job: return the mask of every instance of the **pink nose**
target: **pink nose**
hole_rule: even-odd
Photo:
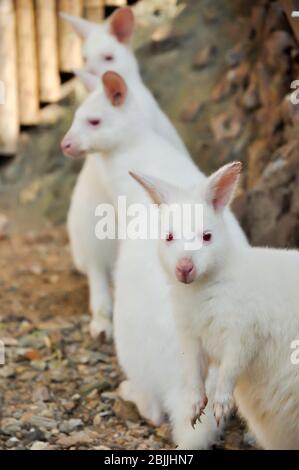
[[[176,270],[176,275],[178,280],[183,283],[188,284],[194,281],[195,277],[195,267],[191,259],[189,258],[183,258],[177,263]]]
[[[61,144],[61,148],[63,152],[66,156],[76,157],[79,153],[79,150],[77,145],[69,138],[64,138]]]

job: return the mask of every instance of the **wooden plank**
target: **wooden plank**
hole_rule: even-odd
[[[74,69],[81,68],[83,64],[81,51],[82,41],[71,25],[60,17],[59,24],[59,48],[60,70],[64,72],[73,72]],[[83,17],[83,0],[58,0],[58,7],[59,11],[75,16]]]
[[[40,86],[40,100],[43,102],[54,102],[58,100],[60,96],[60,81],[59,70],[58,47],[57,20],[56,1],[54,0],[36,0],[37,39],[38,47],[39,68]]]
[[[19,108],[20,106],[20,122],[24,125],[33,125],[38,123],[39,115],[39,93],[38,82],[37,59],[37,52],[35,24],[34,9],[34,4],[33,0],[17,0],[16,5],[17,33],[17,46],[18,68]]]
[[[297,40],[299,43],[299,18],[292,18],[292,12],[295,10],[299,11],[299,1],[297,0],[281,0],[280,4],[281,3],[286,14],[288,20],[293,30]]]
[[[127,4],[127,0],[106,0],[106,2],[105,2],[107,6],[111,6],[118,7],[126,6]]]
[[[87,19],[94,22],[100,22],[104,20],[105,16],[105,0],[85,0],[84,4],[85,14],[86,19]]]
[[[16,45],[16,30],[15,13],[13,0],[0,0],[0,78],[1,82],[0,123],[0,153],[4,155],[7,154],[14,154],[17,149],[17,144],[19,129],[18,99],[17,82],[17,68]]]

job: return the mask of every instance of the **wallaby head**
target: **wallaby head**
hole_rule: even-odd
[[[61,144],[61,148],[66,156],[74,157],[83,156],[87,154],[101,152],[105,153],[109,152],[128,141],[136,130],[136,128],[142,121],[142,116],[139,116],[139,110],[130,94],[125,81],[121,76],[114,72],[110,71],[105,73],[101,79],[97,79],[98,83],[98,89],[90,94],[81,105],[76,112],[70,129],[64,138]],[[90,76],[90,80],[95,79]]]
[[[117,9],[106,22],[102,24],[97,24],[78,17],[72,16],[61,12],[61,17],[70,23],[83,40],[83,56],[85,64],[85,70],[100,77],[108,70],[115,71],[127,78],[138,73],[138,65],[134,55],[130,47],[130,43],[134,29],[134,15],[130,7],[125,7]]]
[[[160,207],[160,215],[162,234],[159,250],[162,264],[170,276],[183,283],[190,284],[204,276],[211,274],[221,263],[228,252],[231,242],[224,213],[233,196],[241,170],[241,162],[233,162],[222,167],[208,178],[206,182],[188,192],[155,178],[134,173],[130,173],[144,188],[150,196],[153,202]],[[163,237],[163,228],[165,228],[165,234]]]

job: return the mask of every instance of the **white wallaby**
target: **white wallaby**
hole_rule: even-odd
[[[112,334],[111,317],[113,304],[109,287],[117,254],[117,241],[94,240],[94,231],[95,209],[98,204],[111,201],[104,185],[100,168],[96,161],[99,157],[91,154],[86,160],[75,187],[68,216],[68,230],[73,258],[77,269],[84,273],[88,276],[90,292],[90,308],[93,318],[90,326],[91,336],[96,337],[104,331],[109,338]],[[130,85],[139,107],[149,124],[156,132],[164,137],[178,149],[187,154],[187,151],[177,132],[161,109],[150,92],[143,83],[139,71],[138,63],[130,46],[130,42],[134,28],[134,18],[132,10],[128,7],[117,9],[108,21],[100,25],[80,18],[61,13],[62,17],[71,24],[84,40],[83,49],[83,54],[86,64],[86,71],[77,72],[84,82],[89,91],[95,90],[101,76],[109,69],[122,74]],[[92,72],[93,76],[86,72]]]
[[[241,169],[241,164],[236,162],[223,166],[204,183],[187,191],[151,177],[134,175],[151,196],[156,204],[192,204],[194,214],[199,203],[203,208],[203,226],[196,223],[196,219],[191,220],[191,231],[202,246],[196,250],[186,249],[186,238],[176,236],[180,221],[172,226],[168,235],[160,244],[160,257],[171,284],[175,318],[184,353],[185,375],[189,396],[193,396],[194,388],[202,390],[202,396],[198,398],[198,418],[204,406],[205,392],[203,387],[204,374],[199,374],[197,357],[199,340],[207,354],[208,362],[219,369],[215,396],[208,396],[213,403],[216,422],[227,416],[235,400],[239,410],[262,447],[266,449],[299,449],[299,369],[291,360],[291,343],[298,338],[299,328],[299,252],[264,248],[254,248],[236,242],[232,237],[224,212],[232,197]],[[189,415],[193,414],[193,410],[189,408]]]
[[[217,428],[210,409],[203,418],[202,427],[198,427],[195,431],[191,427],[184,386],[181,376],[181,356],[179,344],[171,311],[171,304],[167,279],[159,263],[157,240],[132,240],[128,239],[122,242],[115,276],[116,286],[114,316],[114,331],[116,347],[119,361],[128,379],[120,386],[120,393],[123,398],[135,402],[143,416],[157,424],[161,421],[166,412],[172,421],[174,441],[182,448],[189,449],[206,448],[216,440]],[[191,185],[204,185],[206,178],[186,155],[179,152],[149,127],[135,100],[134,95],[120,76],[112,71],[103,75],[103,89],[93,92],[77,111],[71,129],[65,138],[64,145],[68,145],[70,153],[75,156],[85,152],[101,151],[103,157],[102,161],[106,170],[107,184],[115,196],[115,205],[118,196],[127,196],[127,204],[142,203],[148,208],[150,200],[140,186],[129,177],[128,172],[132,168],[136,171],[146,171],[157,176],[163,176],[173,183],[187,187]],[[226,212],[232,234],[237,244],[246,244],[246,239],[238,224],[231,214]],[[212,394],[214,371],[211,371],[208,383]]]

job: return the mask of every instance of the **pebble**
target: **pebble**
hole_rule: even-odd
[[[94,417],[93,421],[93,425],[95,426],[99,426],[101,424],[102,420],[102,416],[99,414],[98,414]]]
[[[34,391],[33,396],[34,401],[38,401],[45,402],[49,401],[49,399],[50,397],[48,388],[45,386],[40,386]]]
[[[56,428],[57,428],[57,422],[53,419],[52,419],[45,417],[34,415],[33,415],[30,420],[30,424],[39,428],[49,429],[50,430]]]
[[[92,444],[92,442],[96,439],[97,435],[98,434],[86,431],[82,431],[69,436],[63,436],[58,439],[56,443],[63,448],[70,448],[73,446],[85,445]]]
[[[18,432],[21,430],[21,424],[17,419],[13,418],[4,418],[1,423],[1,432],[6,435],[9,436],[13,436]]]
[[[16,370],[15,372],[15,367],[11,366],[5,366],[1,368],[0,369],[0,377],[5,378],[13,378],[15,376]]]
[[[133,403],[129,402],[125,402],[121,400],[116,400],[113,407],[113,410],[116,416],[126,421],[138,422],[140,421],[140,417],[137,410],[136,406]]]
[[[49,444],[45,442],[39,441],[35,441],[30,448],[30,450],[34,451],[38,451],[47,450],[49,448]]]
[[[62,433],[69,434],[78,429],[83,428],[84,424],[82,420],[80,419],[71,419],[69,420],[64,420],[59,427],[59,429]]]

